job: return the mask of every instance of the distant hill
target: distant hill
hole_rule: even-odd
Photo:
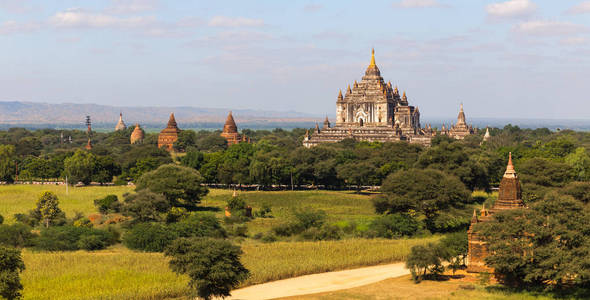
[[[167,123],[170,113],[174,113],[180,128],[217,128],[224,123],[230,109],[209,108],[187,107],[121,107],[93,104],[80,104],[66,103],[58,104],[23,102],[0,102],[0,127],[4,128],[14,126],[19,126],[31,128],[84,128],[85,116],[90,115],[93,123],[93,128],[97,129],[114,127],[119,117],[119,113],[122,112],[124,121],[128,125],[139,123],[143,126],[158,128]],[[290,111],[268,111],[248,109],[244,110],[233,110],[234,117],[240,128],[309,127],[322,118],[320,115],[315,115]]]
[[[90,114],[93,124],[93,130],[113,130],[119,117],[119,113],[122,112],[124,121],[128,126],[139,122],[147,131],[159,131],[167,123],[170,113],[173,111],[180,128],[187,129],[221,129],[230,109],[187,107],[121,107],[93,104],[76,104],[70,103],[56,104],[25,102],[0,102],[0,129],[6,129],[12,127],[22,127],[34,129],[43,128],[61,128],[84,129],[85,116]],[[312,128],[316,122],[323,122],[325,116],[324,112],[313,114],[290,111],[269,111],[250,109],[233,110],[233,114],[239,128],[262,129],[285,128]],[[467,121],[480,128],[490,127],[503,127],[507,124],[517,125],[523,128],[537,128],[544,127],[554,130],[561,129],[590,130],[590,120],[556,119],[518,119],[496,118],[471,118],[467,114]],[[443,123],[448,125],[457,121],[455,115],[444,118],[440,118],[424,115],[421,119],[421,125],[430,124],[434,127],[440,128]],[[329,114],[330,121],[334,122],[333,115]]]

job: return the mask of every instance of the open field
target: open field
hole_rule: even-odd
[[[166,258],[160,253],[146,253],[131,251],[119,245],[106,250],[91,252],[84,251],[66,252],[33,252],[25,249],[23,256],[27,268],[22,275],[25,299],[157,299],[179,297],[186,294],[186,287],[188,280],[185,276],[178,276],[169,270]],[[308,274],[404,260],[411,246],[434,241],[439,237],[420,239],[396,240],[351,240],[320,242],[281,242],[266,244],[243,243],[242,247],[244,252],[243,263],[251,272],[251,276],[243,285],[247,285]]]
[[[66,196],[66,187],[55,185],[0,185],[0,215],[4,215],[6,224],[14,222],[13,215],[17,213],[26,213],[35,207],[36,200],[42,192],[48,190],[54,192],[58,196],[60,208],[65,212],[67,217],[72,217],[77,210],[87,215],[97,211],[92,200],[103,197],[109,194],[115,194],[120,198],[125,193],[134,191],[132,187],[124,186],[109,186],[69,187],[69,192]]]
[[[380,282],[364,286],[344,290],[301,296],[281,298],[287,300],[329,300],[352,299],[360,300],[389,299],[442,299],[465,300],[479,299],[488,300],[500,299],[509,300],[556,299],[550,296],[540,295],[527,292],[509,292],[499,289],[495,286],[486,287],[475,283],[466,282],[462,280],[436,281],[423,281],[416,285],[411,279],[410,275],[400,277],[388,279]]]

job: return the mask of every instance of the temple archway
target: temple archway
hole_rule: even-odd
[[[363,127],[364,123],[363,119],[361,118],[359,118],[359,126],[362,127]]]

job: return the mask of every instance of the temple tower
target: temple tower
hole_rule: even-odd
[[[230,111],[226,119],[226,121],[224,125],[222,133],[220,135],[226,139],[227,141],[228,146],[240,143],[242,141],[242,137],[240,136],[238,132],[238,128],[233,117],[232,112],[233,111]]]
[[[118,122],[115,128],[115,131],[125,130],[127,128],[124,122],[123,121],[122,117],[122,113],[121,111],[120,116]]]
[[[463,105],[461,102],[460,106],[460,110],[457,119],[457,123],[450,128],[448,134],[452,137],[456,139],[464,139],[465,137],[474,133],[474,130],[472,126],[468,125],[467,126],[465,114],[463,109]]]
[[[168,123],[166,128],[161,131],[158,137],[158,148],[164,147],[167,151],[172,151],[174,142],[176,142],[178,138],[178,134],[182,131],[178,127],[173,113],[171,113]]]
[[[139,124],[137,123],[136,122],[135,127],[130,137],[130,143],[133,144],[139,144],[143,143],[144,137],[144,133]]]
[[[492,272],[492,269],[485,265],[485,259],[488,255],[487,245],[484,239],[478,231],[476,227],[478,223],[490,221],[493,215],[499,211],[522,208],[526,208],[521,197],[521,186],[513,165],[512,158],[510,152],[507,167],[500,184],[499,193],[498,198],[491,209],[487,210],[483,207],[478,218],[475,210],[468,232],[468,266],[467,271],[476,273],[479,272]]]

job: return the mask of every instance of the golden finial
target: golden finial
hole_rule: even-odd
[[[405,101],[407,99],[406,92],[405,90],[403,93],[403,97],[402,97]]]
[[[351,93],[351,88],[349,83],[347,90],[347,93]]]
[[[353,85],[355,89],[358,87],[358,84],[356,80],[354,81],[354,85]]]
[[[396,84],[394,91],[395,94],[399,94],[398,88]]]
[[[372,51],[372,55],[370,63],[369,67],[370,65],[370,67],[375,66],[375,52],[373,47]]]
[[[339,92],[338,97],[339,99],[342,98],[342,93],[340,89]]]

